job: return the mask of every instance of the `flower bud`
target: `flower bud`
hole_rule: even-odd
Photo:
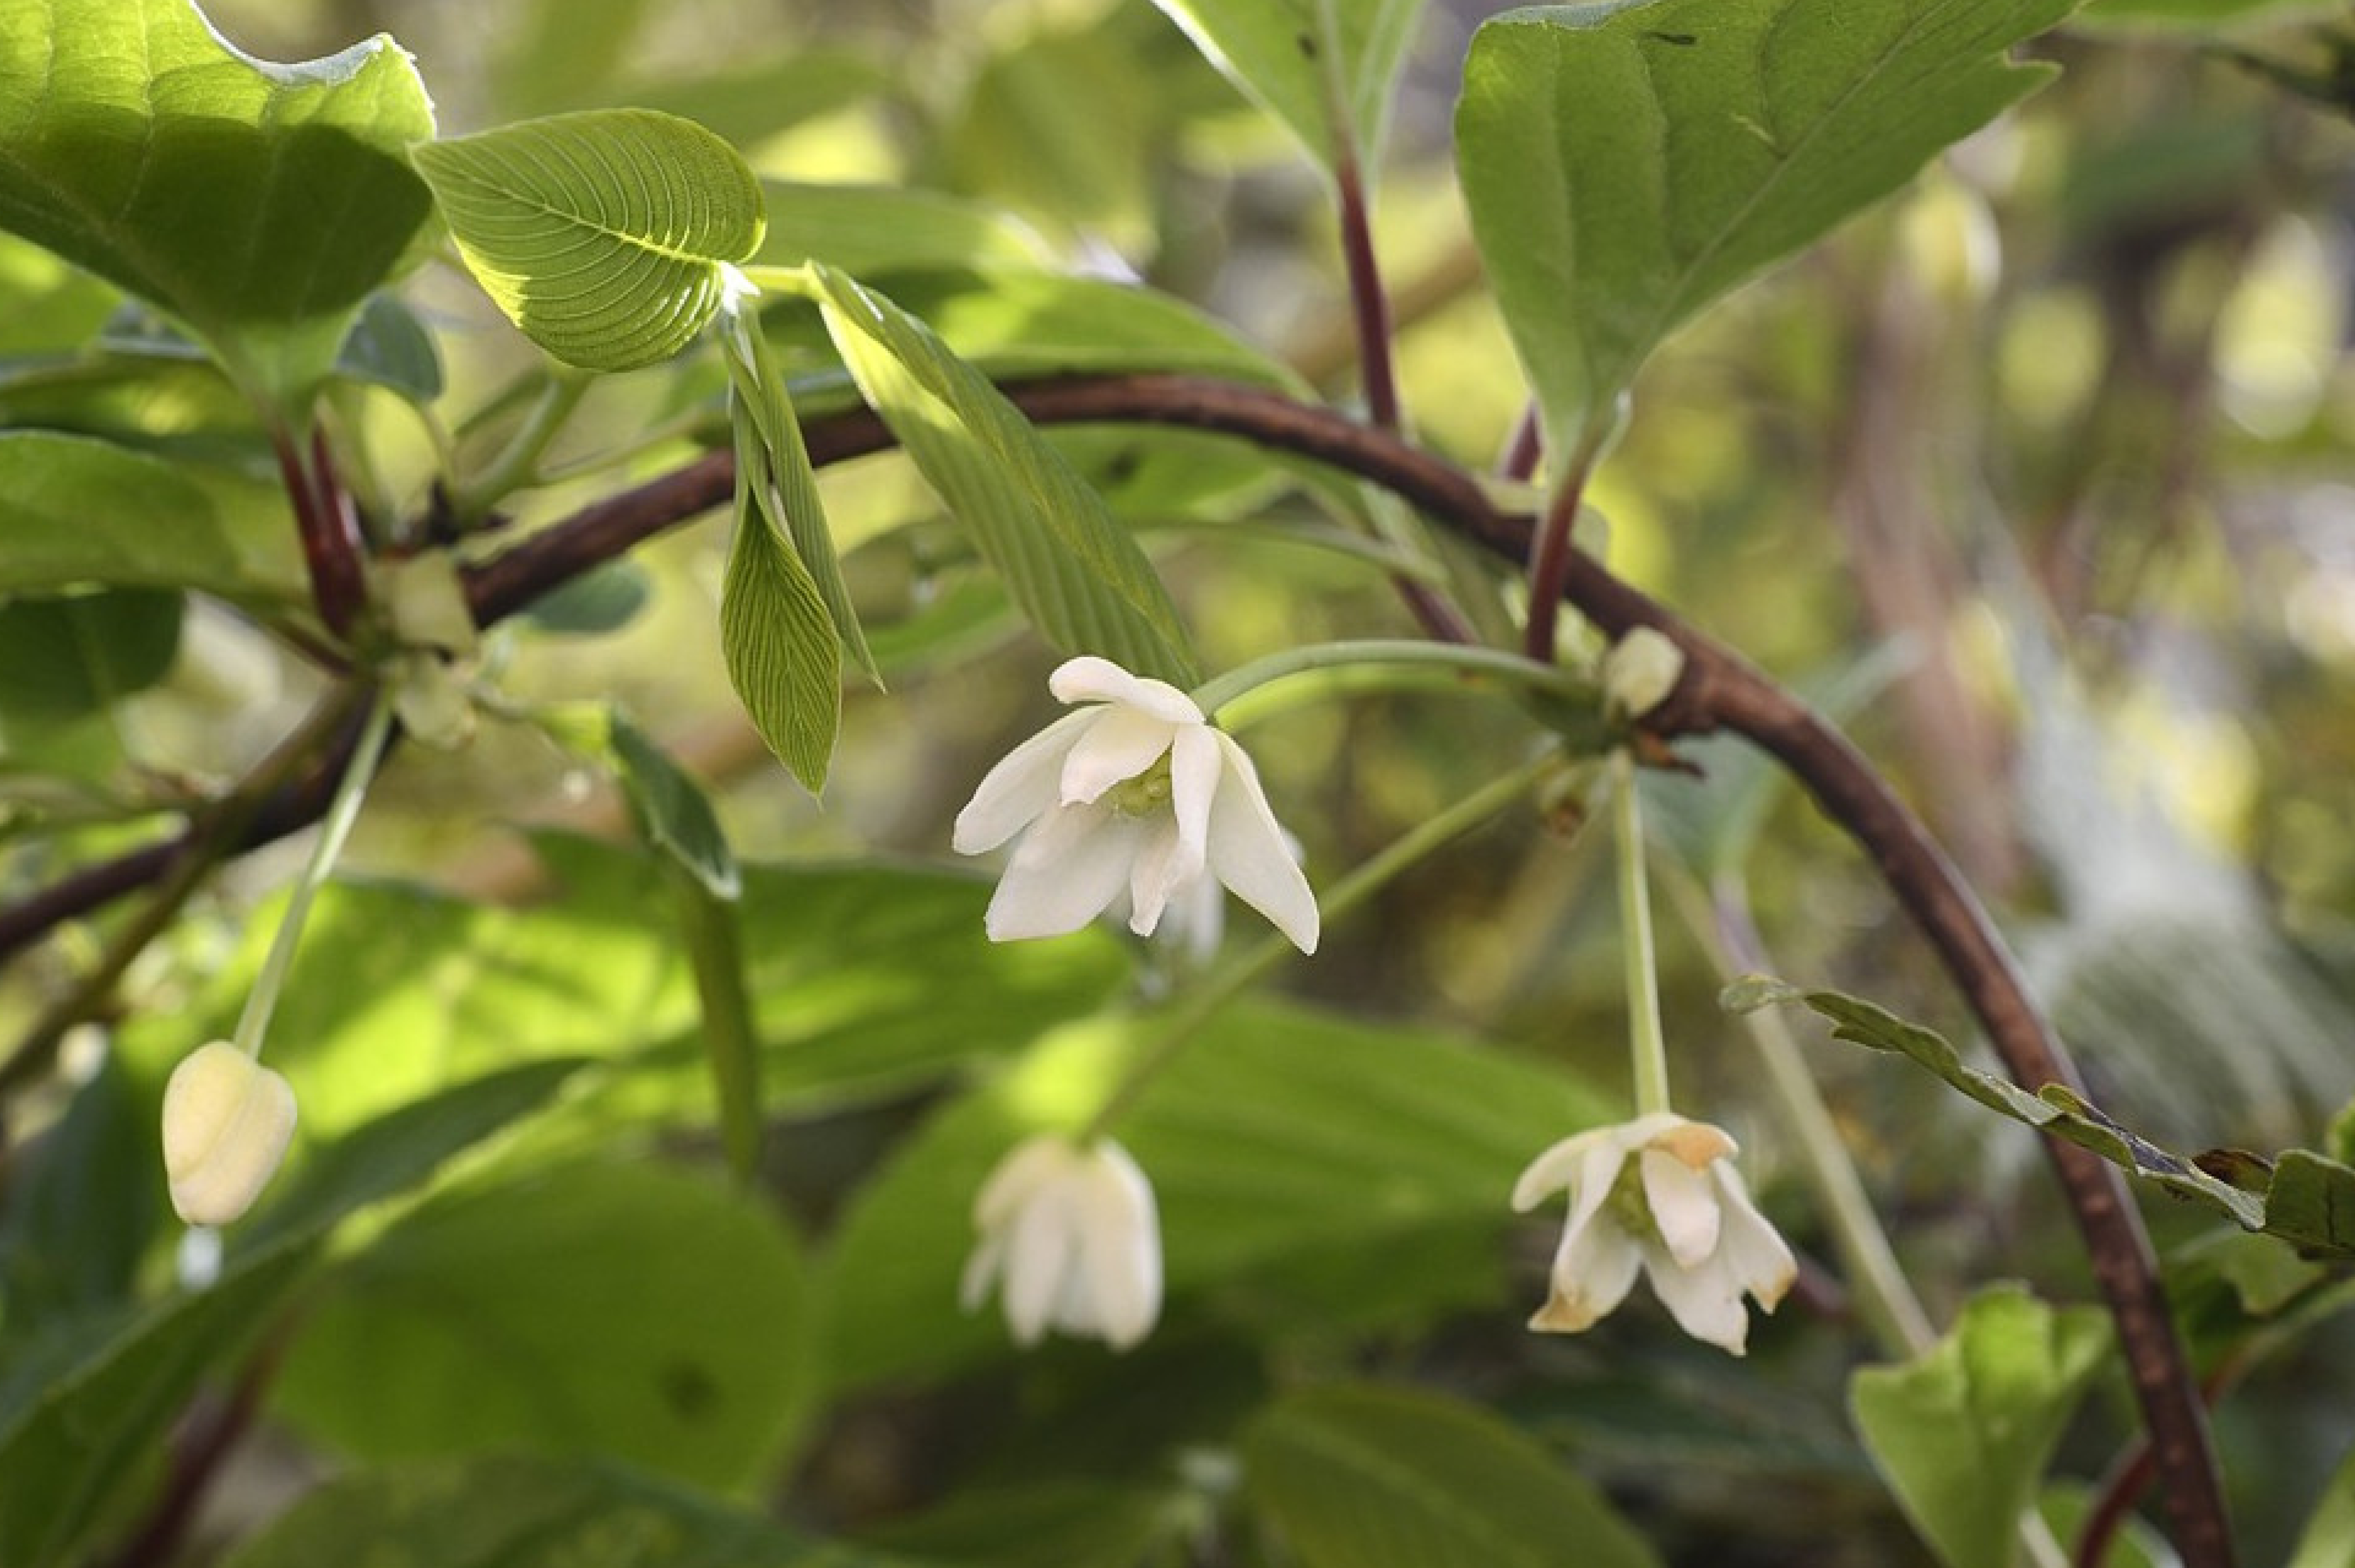
[[[204,1045],[182,1061],[166,1084],[162,1114],[163,1153],[173,1204],[180,1218],[191,1224],[224,1225],[243,1215],[280,1165],[289,1144],[296,1116],[294,1097],[286,1080],[225,1040]]]
[[[1638,626],[1613,645],[1603,660],[1601,673],[1606,702],[1613,710],[1631,719],[1643,716],[1664,701],[1677,684],[1685,665],[1685,654],[1674,641],[1655,629]]]

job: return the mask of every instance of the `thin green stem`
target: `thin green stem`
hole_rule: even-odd
[[[1518,685],[1574,700],[1593,698],[1593,684],[1561,670],[1504,651],[1477,646],[1410,640],[1372,639],[1342,641],[1279,651],[1206,682],[1190,694],[1206,715],[1216,715],[1245,694],[1268,683],[1306,672],[1373,665],[1442,667],[1470,674],[1499,677]]]
[[[1631,1065],[1635,1107],[1640,1116],[1671,1110],[1668,1061],[1657,992],[1657,971],[1637,782],[1631,755],[1624,748],[1614,753],[1611,762],[1625,987],[1629,1014]]]
[[[250,1057],[257,1057],[272,1014],[292,963],[313,900],[335,865],[379,762],[390,731],[393,714],[392,694],[389,687],[378,693],[358,741],[325,814],[312,855],[295,888],[233,1034],[233,1044]]]
[[[591,376],[558,366],[551,373],[517,433],[505,449],[456,495],[452,509],[464,524],[477,523],[510,493],[541,482],[540,464],[550,445],[567,424],[590,388]]]
[[[1325,892],[1318,902],[1327,925],[1352,912],[1401,874],[1499,812],[1564,765],[1561,757],[1550,749],[1422,822],[1363,863]],[[1082,1143],[1104,1136],[1145,1088],[1168,1065],[1222,1007],[1295,951],[1287,938],[1273,933],[1205,980],[1144,1047],[1082,1133]]]

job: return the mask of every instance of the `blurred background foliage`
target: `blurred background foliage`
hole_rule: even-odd
[[[1005,1136],[1001,1100],[1074,1093],[1108,1046],[1087,1036],[1092,1011],[1126,986],[1167,982],[1110,935],[976,956],[981,883],[947,864],[945,825],[989,761],[1049,713],[1047,658],[962,571],[928,495],[896,459],[823,477],[886,662],[889,698],[854,689],[833,784],[820,803],[792,784],[729,695],[713,630],[721,527],[675,533],[501,632],[489,683],[517,705],[613,696],[714,789],[730,838],[749,862],[885,856],[909,891],[880,912],[829,893],[828,872],[756,876],[745,905],[773,1111],[765,1176],[783,1222],[696,1173],[711,1141],[690,997],[610,789],[527,724],[486,718],[467,750],[408,748],[373,799],[340,887],[306,943],[273,1043],[302,1090],[306,1139],[527,1054],[633,1053],[592,1091],[533,1126],[509,1185],[458,1186],[401,1218],[395,1237],[311,1299],[271,1397],[265,1440],[213,1530],[271,1510],[340,1460],[508,1448],[617,1455],[679,1480],[763,1495],[796,1525],[860,1533],[945,1562],[1285,1561],[1223,1535],[1238,1423],[1284,1386],[1346,1374],[1417,1382],[1496,1404],[1601,1484],[1674,1563],[1887,1563],[1920,1560],[1851,1438],[1841,1376],[1864,1353],[1834,1280],[1815,1271],[1744,1366],[1664,1333],[1647,1310],[1583,1340],[1524,1335],[1550,1237],[1503,1217],[1519,1160],[1625,1098],[1615,922],[1597,843],[1518,818],[1434,862],[1294,968],[1294,1001],[1234,1014],[1140,1119],[1133,1146],[1162,1183],[1178,1304],[1144,1351],[1109,1362],[1091,1347],[1019,1357],[952,1304],[967,1194]],[[2091,1075],[2096,1098],[2178,1148],[2310,1142],[2355,1086],[2355,55],[2340,9],[2176,3],[2096,5],[2039,51],[2067,69],[1901,197],[1739,297],[1665,352],[1593,495],[1625,574],[1764,666],[1838,705],[1995,904]],[[1204,313],[1132,326],[1208,364],[1249,366],[1209,323],[1350,397],[1354,351],[1325,187],[1282,132],[1137,0],[216,0],[221,29],[255,54],[300,59],[390,30],[418,58],[447,134],[562,109],[630,103],[701,119],[740,147],[772,186],[771,260],[792,260],[800,213],[848,262],[1001,369],[1116,362],[1126,306],[1050,281],[1136,276]],[[265,450],[241,403],[108,291],[0,237],[0,426],[101,434],[196,462],[243,613],[199,599],[161,615],[141,590],[0,607],[0,883],[19,893],[141,832],[250,764],[320,687],[264,630],[268,606],[300,595]],[[1219,441],[1060,436],[1146,533],[1214,668],[1297,641],[1407,629],[1378,571],[1320,543],[1324,502]],[[1959,1033],[1963,1020],[1872,872],[1803,802],[1730,743],[1695,743],[1701,777],[1647,780],[1661,833],[1701,900],[1732,878],[1780,972],[1841,984]],[[1812,1041],[1811,1053],[1901,1251],[1942,1317],[1979,1280],[2015,1274],[2063,1297],[2086,1286],[2030,1137],[1894,1065]],[[1398,313],[1402,386],[1420,439],[1469,466],[1490,467],[1520,417],[1511,350],[1485,292],[1452,178],[1447,117],[1468,32],[1489,7],[1434,3],[1392,119],[1377,238]],[[337,387],[352,480],[379,540],[400,544],[451,501],[432,489],[443,457],[478,464],[515,432],[546,373],[538,356],[447,267],[429,267],[404,291],[431,345],[394,320],[368,373]],[[1298,710],[1250,739],[1284,820],[1329,877],[1505,765],[1521,730],[1511,714],[1408,694]],[[2219,1412],[2252,1561],[2277,1561],[2355,1424],[2355,1345],[2342,1328],[2254,1372]],[[251,975],[291,851],[252,856],[132,972],[124,1054],[142,1072],[218,1029]],[[575,476],[528,492],[491,537],[530,528],[716,440],[717,370],[684,362],[592,387],[551,456]],[[1681,1099],[1728,1124],[1753,1156],[1753,1187],[1806,1252],[1821,1255],[1738,1028],[1719,1014],[1710,942],[1665,919],[1665,980]],[[1198,1122],[1263,1076],[1267,1104],[1332,1106],[1362,1139],[1397,1124],[1403,1174],[1384,1149],[1318,1143],[1317,1118],[1263,1131],[1293,1160],[1316,1148],[1298,1191],[1225,1192]],[[167,1268],[168,1226],[151,1199],[143,1228],[77,1256],[102,1291]],[[0,983],[0,1017],[18,1025],[88,956],[93,931],[40,951]],[[129,1150],[154,1080],[76,1100],[80,1146]],[[2120,1425],[2122,1391],[2077,1432],[2064,1464],[2098,1475]],[[824,338],[782,310],[768,323],[797,375],[828,371]],[[2247,1298],[2219,1285],[2190,1300],[2244,1355]],[[1473,1122],[1435,1143],[1416,1097],[1448,1083]],[[517,1370],[515,1350],[603,1364],[593,1386]],[[684,1159],[629,1174],[606,1162],[617,1131]],[[2158,1204],[2163,1245],[2213,1252],[2211,1227]],[[981,1064],[1021,1061],[926,1120],[948,1085]],[[18,1111],[20,1138],[43,1127],[41,1102]]]

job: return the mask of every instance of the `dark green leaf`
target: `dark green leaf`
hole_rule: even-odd
[[[523,619],[540,630],[566,635],[595,635],[617,630],[633,621],[647,603],[653,591],[645,569],[625,556],[604,564],[570,580],[556,590],[535,600],[523,612]]]
[[[1011,594],[1049,642],[1066,653],[1094,652],[1140,673],[1190,685],[1196,673],[1186,633],[1151,564],[1096,495],[984,377],[900,308],[840,273],[820,266],[813,270],[830,334],[865,395],[1006,582]]]
[[[2291,1150],[2279,1156],[2264,1203],[2264,1231],[2286,1240],[2307,1256],[2355,1261],[2355,1169],[2309,1150]]]
[[[346,1559],[363,1542],[368,1568],[890,1568],[889,1560],[847,1548],[803,1541],[753,1512],[615,1465],[513,1457],[357,1472],[329,1482],[310,1493],[273,1526],[230,1558],[227,1568],[308,1568]]]
[[[319,60],[284,67],[254,60],[228,46],[190,0],[16,0],[0,34],[0,223],[175,314],[198,334],[259,401],[297,410],[330,366],[362,301],[400,266],[432,204],[403,156],[407,144],[433,134],[431,102],[408,55],[384,36]]]
[[[610,718],[612,754],[641,832],[647,841],[719,899],[734,900],[742,885],[735,857],[703,788],[634,723],[617,713]]]
[[[611,110],[557,115],[417,146],[411,156],[433,191],[468,266],[496,303],[535,342],[559,359],[593,370],[623,371],[667,359],[694,339],[724,298],[720,264],[746,261],[761,244],[764,217],[758,181],[733,148],[694,122],[647,111]]]
[[[432,337],[415,313],[391,295],[380,292],[370,296],[342,346],[336,366],[338,375],[386,387],[420,406],[441,397],[444,384],[439,354]]]
[[[79,1087],[66,1110],[46,1133],[13,1152],[0,1216],[0,1345],[22,1344],[28,1334],[62,1319],[112,1308],[130,1299],[139,1262],[162,1217],[164,1182],[152,1101],[136,1092],[118,1059],[111,1058]]]
[[[1523,1433],[1476,1405],[1423,1392],[1370,1386],[1334,1386],[1296,1393],[1269,1408],[1246,1429],[1241,1446],[1250,1497],[1286,1540],[1303,1568],[1651,1568],[1660,1561],[1593,1487]]]
[[[163,680],[177,653],[184,602],[177,593],[144,589],[123,589],[85,595],[0,601],[0,729],[16,720],[56,722],[91,714]]]
[[[212,493],[175,463],[103,440],[46,430],[0,431],[0,593],[42,593],[91,584],[137,588],[192,588],[231,598],[260,598],[280,586],[254,573],[226,528]]]
[[[1983,1291],[1967,1306],[1953,1330],[1922,1358],[1906,1365],[1860,1368],[1850,1381],[1850,1404],[1859,1432],[1912,1521],[1949,1568],[2010,1568],[2020,1521],[2036,1498],[2045,1467],[2080,1397],[2100,1368],[2110,1343],[2106,1316],[2095,1308],[2051,1309],[2015,1285]]]
[[[810,1327],[798,1249],[757,1201],[683,1171],[642,1163],[558,1167],[515,1184],[451,1194],[412,1213],[329,1275],[291,1348],[273,1396],[280,1411],[323,1442],[366,1461],[505,1451],[607,1457],[720,1490],[743,1489],[779,1461],[806,1404]]]
[[[1473,43],[1456,122],[1458,168],[1479,249],[1558,455],[1593,448],[1615,423],[1618,402],[1648,354],[1680,323],[1742,282],[1906,183],[1928,160],[2051,77],[2051,68],[2009,65],[2003,51],[2064,18],[2072,0],[1610,0],[1515,11],[1483,24]]]
[[[2350,1451],[2332,1476],[2322,1498],[2308,1518],[2296,1548],[2286,1568],[2355,1568],[2355,1451]]]

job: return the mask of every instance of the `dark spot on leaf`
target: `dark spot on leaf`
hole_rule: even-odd
[[[666,1405],[684,1421],[694,1422],[709,1414],[719,1402],[719,1388],[707,1369],[696,1362],[681,1361],[668,1363],[659,1372],[660,1393]]]
[[[2270,1183],[2274,1169],[2272,1162],[2250,1151],[2232,1149],[2214,1149],[2195,1155],[2192,1161],[2200,1171],[2242,1191],[2263,1194]]]
[[[1646,36],[1652,40],[1680,48],[1695,47],[1699,41],[1696,35],[1678,32],[1650,31]]]
[[[1316,41],[1313,36],[1304,33],[1295,36],[1295,45],[1302,56],[1305,58],[1314,60],[1318,58],[1319,50]]]

